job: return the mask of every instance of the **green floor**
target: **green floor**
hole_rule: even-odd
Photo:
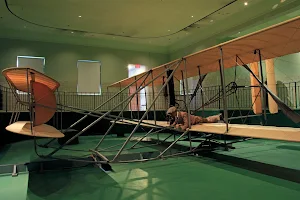
[[[0,155],[0,164],[9,164],[24,163],[39,160],[39,157],[35,153],[35,152],[33,147],[34,143],[33,139],[28,141],[24,141],[13,144],[8,145],[1,150]],[[70,156],[83,157],[92,154],[88,150],[95,147],[98,143],[102,136],[89,136],[87,137],[80,137],[80,145],[72,145],[64,147],[68,150],[59,151],[54,155],[59,157],[66,156]],[[107,156],[111,155],[115,155],[117,150],[120,148],[124,141],[124,138],[119,138],[110,136],[106,136],[105,141],[101,144],[100,148],[104,149],[111,146],[118,145],[108,150],[111,150],[104,153]],[[136,149],[133,149],[129,151],[125,149],[122,154],[126,154],[134,152],[144,152],[153,151],[154,149],[150,147],[138,148],[143,146],[138,144]],[[54,150],[53,148],[38,148],[38,153],[42,155],[46,155]],[[43,144],[47,142],[47,139],[40,139],[36,141],[39,144]],[[53,147],[58,147],[59,145],[56,141],[49,145]],[[136,142],[131,140],[126,147],[127,149]]]
[[[120,199],[139,199],[143,200],[168,199],[263,199],[299,199],[300,193],[300,185],[293,183],[262,175],[243,170],[209,160],[205,160],[194,158],[175,158],[164,161],[155,161],[147,163],[119,165],[113,166],[116,172],[107,174],[97,169],[81,169],[69,171],[43,174],[31,174],[29,179],[28,194],[27,199],[33,200],[44,199],[71,199],[75,200],[84,199],[107,199],[111,200]]]
[[[237,157],[251,160],[261,162],[286,168],[300,170],[300,144],[292,142],[275,141],[267,140],[250,140],[246,142],[238,143],[234,145],[236,149],[232,150],[228,152],[224,151],[216,151],[220,154],[228,155]]]
[[[219,150],[215,151],[219,154],[225,155],[252,160],[252,161],[256,161],[287,168],[292,169],[300,170],[300,143],[292,142],[281,141],[258,139],[253,139],[245,141],[241,142],[238,142],[232,145],[236,148],[228,151]],[[179,141],[178,144],[185,146],[190,146],[190,141]],[[170,135],[163,133],[159,135],[159,139],[163,140]],[[169,142],[175,141],[173,136],[165,140]],[[198,146],[199,142],[195,142],[191,144],[194,147]],[[152,135],[151,138],[157,139],[157,135]],[[228,140],[227,142],[233,142]],[[175,139],[179,138],[177,136]]]
[[[37,200],[55,200],[59,199],[86,200],[90,199],[105,200],[125,199],[130,200],[136,199],[147,200],[172,199],[241,199],[300,199],[300,184],[246,170],[208,158],[200,157],[179,157],[142,163],[120,164],[113,164],[114,172],[105,173],[98,168],[89,166],[70,170],[57,171],[40,173],[21,174],[15,178],[8,174],[0,176],[0,199]],[[240,157],[276,164],[295,169],[300,169],[300,145],[293,143],[259,140],[251,140],[246,142],[234,144],[238,148],[228,152],[221,151],[217,153],[229,154]],[[9,146],[0,151],[0,164],[22,163],[36,160],[38,156],[34,155],[33,141],[24,141]],[[92,137],[80,137],[80,145],[68,146],[73,149],[82,149],[93,146],[99,141]],[[110,137],[102,148],[109,145],[120,144],[123,139]],[[57,155],[72,155],[83,156],[88,152],[72,152],[64,151]],[[154,150],[149,147],[144,149],[135,149],[136,152]],[[41,153],[48,152],[52,149],[42,149]]]
[[[7,200],[21,200],[26,199],[27,195],[27,191],[29,175],[28,173],[23,173],[25,174],[20,174],[16,177],[12,177],[11,175],[1,175],[0,178],[0,199]]]

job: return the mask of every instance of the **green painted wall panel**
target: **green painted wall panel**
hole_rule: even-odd
[[[61,90],[76,91],[77,79],[77,60],[99,60],[102,64],[101,72],[102,86],[103,90],[106,91],[106,86],[114,82],[118,81],[127,77],[127,64],[140,64],[145,65],[149,68],[157,66],[168,61],[168,54],[149,53],[133,51],[118,50],[112,49],[63,44],[40,42],[33,42],[18,40],[0,39],[1,46],[0,47],[0,70],[9,67],[15,67],[16,65],[17,56],[38,56],[45,57],[46,59],[45,73],[62,83]],[[1,83],[5,80],[1,77]]]

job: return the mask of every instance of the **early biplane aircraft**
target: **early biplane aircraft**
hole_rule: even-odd
[[[278,108],[295,123],[300,123],[300,116],[281,101],[276,95],[275,80],[272,76],[274,69],[272,59],[289,54],[300,52],[300,17],[295,18],[259,31],[215,46],[183,57],[140,74],[117,82],[108,87],[120,87],[120,91],[115,94],[92,111],[88,111],[57,103],[54,92],[58,89],[59,83],[51,78],[30,68],[8,68],[2,72],[15,95],[17,102],[28,106],[30,113],[30,120],[26,122],[17,121],[18,114],[12,116],[11,124],[6,129],[12,132],[37,137],[51,137],[50,141],[39,147],[48,147],[56,138],[65,137],[63,133],[55,128],[45,124],[53,116],[55,112],[63,107],[71,109],[75,112],[82,113],[83,117],[70,126],[67,130],[72,128],[89,116],[96,117],[96,120],[48,154],[39,156],[47,158],[51,157],[60,150],[64,150],[64,147],[82,134],[88,129],[103,119],[111,120],[111,125],[95,147],[88,150],[93,154],[94,162],[99,163],[127,162],[144,161],[158,159],[165,157],[165,153],[184,137],[188,138],[191,144],[190,132],[199,132],[224,135],[300,142],[300,128],[267,126],[258,125],[230,124],[228,120],[228,114],[226,98],[226,89],[224,75],[224,69],[240,66],[249,71],[251,79],[254,113],[265,117],[265,109],[260,98],[265,99],[261,90],[265,90],[270,97],[270,113],[276,113]],[[222,91],[221,90],[224,115],[224,123],[189,125],[189,129],[182,131],[174,129],[165,121],[157,121],[155,113],[155,103],[170,81],[174,77],[181,80],[200,75],[199,83],[204,80],[205,75],[216,71],[220,72]],[[160,132],[167,129],[180,134],[172,143],[153,157],[136,159],[120,159],[121,153],[125,150],[131,150],[148,135]],[[153,99],[142,116],[137,119],[124,118],[123,113],[135,95],[146,87],[152,88]],[[114,155],[108,157],[103,154],[110,148],[100,149],[101,145],[116,124],[125,124],[135,126],[123,143],[119,144],[120,148],[116,149]],[[132,86],[136,86],[136,91],[120,102],[107,112],[98,112],[99,109]],[[127,147],[139,127],[147,127],[152,129],[131,146]],[[263,81],[262,59],[266,60],[268,81],[267,86]],[[190,146],[189,150],[168,155],[172,156],[193,153],[199,150],[199,146],[195,147]],[[28,101],[20,100],[17,91],[22,91],[28,93]],[[151,121],[145,119],[150,110],[154,111],[154,117]],[[189,101],[185,95],[186,111],[190,114]],[[117,116],[111,113],[121,106],[121,110]],[[158,93],[154,94],[154,87],[160,87]],[[188,88],[188,84],[183,88],[186,95]],[[162,80],[162,76],[169,77]]]

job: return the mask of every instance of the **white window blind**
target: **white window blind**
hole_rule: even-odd
[[[18,56],[17,59],[17,67],[26,67],[31,68],[39,72],[44,73],[45,59],[44,57],[40,57],[24,56]]]
[[[188,94],[192,94],[196,86],[197,82],[194,77],[189,77],[191,78],[187,78],[188,84]],[[181,79],[180,81],[180,95],[184,95],[183,86],[183,82]],[[184,84],[185,90],[187,86],[185,79],[184,81]]]
[[[92,95],[96,94],[100,95],[101,93],[101,63],[98,61],[80,60],[77,62],[78,74],[77,93],[81,95]]]
[[[18,56],[17,59],[17,67],[24,67],[33,69],[39,72],[44,73],[45,62],[45,58],[43,57],[25,56]],[[20,94],[26,94],[28,93],[17,90],[17,93]]]

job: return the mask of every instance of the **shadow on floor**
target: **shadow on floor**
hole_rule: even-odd
[[[275,148],[288,150],[300,151],[300,146],[285,145],[281,145],[279,146],[278,146]]]
[[[284,187],[295,190],[299,191],[300,187],[300,184],[291,184],[289,182],[300,183],[300,170],[291,169],[274,165],[264,163],[245,159],[232,156],[223,155],[215,153],[210,153],[202,157],[198,157],[202,159],[207,157],[207,163],[213,166],[231,171],[235,173],[241,174],[255,178],[264,179],[264,181]],[[256,173],[245,173],[245,170],[247,170]],[[266,175],[262,177],[258,174]],[[280,181],[280,179],[284,180],[286,181]]]
[[[63,170],[55,171],[50,171],[41,173],[33,172],[35,173],[30,173],[28,186],[27,199],[34,200],[34,199],[38,200],[45,199],[49,200],[53,199],[70,199],[74,200],[79,199],[87,199],[87,197],[90,199],[114,199],[115,194],[119,192],[121,189],[115,181],[106,173],[100,169],[91,166],[72,169]]]

